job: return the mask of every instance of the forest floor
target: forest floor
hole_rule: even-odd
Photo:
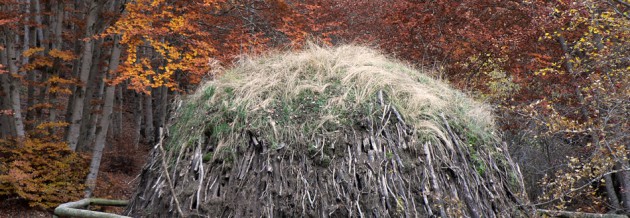
[[[123,112],[124,117],[122,135],[115,139],[109,138],[108,141],[110,146],[106,146],[103,156],[94,197],[112,199],[130,199],[138,182],[141,170],[146,161],[151,146],[141,144],[136,147],[133,143],[133,114]],[[48,218],[52,216],[52,210],[49,211],[30,207],[26,202],[16,198],[0,199],[0,218],[31,218],[44,217]],[[124,208],[108,207],[89,207],[92,210],[104,211],[114,213],[121,213]],[[85,155],[90,156],[87,152]]]

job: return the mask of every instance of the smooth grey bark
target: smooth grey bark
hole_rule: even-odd
[[[112,125],[110,125],[112,129],[112,132],[116,138],[119,137],[122,133],[122,123],[123,117],[122,110],[124,102],[123,103],[122,87],[117,85],[116,89],[116,93],[115,106],[113,114],[113,121]]]
[[[9,85],[10,87],[9,81],[6,74],[0,74],[0,111],[10,111],[10,100],[11,98],[9,94],[10,92]],[[0,138],[6,138],[15,137],[13,129],[14,129],[12,119],[6,114],[0,114]],[[6,57],[0,57],[0,58],[4,59]]]
[[[621,204],[620,206],[619,200],[616,194],[616,192],[614,186],[613,179],[611,174],[608,174],[604,176],[605,184],[606,188],[607,196],[609,199],[610,205],[616,210],[621,209]]]
[[[25,120],[30,121],[34,121],[35,119],[35,111],[31,108],[36,104],[35,99],[36,99],[35,94],[35,87],[32,85],[27,85],[27,89],[26,102],[27,100],[26,109],[26,113]],[[27,80],[28,83],[36,81],[35,80],[35,71],[28,71],[30,72],[26,72],[26,76]],[[25,127],[27,130],[32,129],[35,124],[36,126],[36,123],[32,122],[27,122],[27,123]]]
[[[22,115],[21,104],[20,87],[21,85],[19,79],[14,77],[19,76],[18,69],[16,63],[17,59],[17,53],[14,42],[14,38],[9,33],[6,38],[7,38],[6,51],[7,49],[7,59],[9,71],[10,76],[9,77],[10,81],[10,85],[11,107],[13,114],[13,122],[15,123],[15,127],[16,137],[20,138],[24,138],[25,134],[24,124]],[[16,42],[19,36],[15,35],[15,40]]]
[[[55,49],[62,50],[62,34],[63,30],[64,12],[65,14],[64,5],[64,0],[56,0],[54,4],[55,4],[56,7],[54,8],[55,14],[52,24],[52,36],[53,34],[52,48]]]
[[[24,53],[30,49],[30,30],[29,26],[30,18],[30,10],[31,4],[30,0],[25,0],[21,2],[24,4],[24,15],[25,13],[24,19],[25,25],[23,26],[22,53]],[[27,86],[27,98],[26,96],[27,104],[26,116],[27,120],[33,114],[29,112],[28,108],[33,105],[32,95],[34,92],[34,86]],[[28,56],[22,56],[21,62],[22,66],[28,64],[30,60]],[[32,72],[25,72],[27,80],[31,80],[35,77]],[[31,128],[23,124],[22,132],[26,129]],[[21,102],[17,101],[18,107],[20,107]],[[20,118],[23,122],[24,118],[20,114]],[[19,88],[17,88],[17,92],[19,96]],[[16,53],[14,57],[19,56]]]
[[[41,46],[46,48],[47,51],[48,47],[47,44],[44,44],[44,32],[42,28],[43,24],[42,18],[41,15],[41,8],[40,1],[38,0],[33,0],[33,4],[35,9],[35,20],[37,25],[35,29],[36,29],[36,33],[38,45],[36,43],[36,46]]]
[[[28,24],[26,24],[25,24],[23,28],[24,33],[23,38],[23,52],[28,50],[30,47],[30,32]],[[24,21],[25,23],[29,23],[30,19],[30,16],[28,16],[30,14],[30,0],[24,0],[25,7],[25,11],[26,17],[25,15]],[[22,63],[23,65],[28,63],[29,62],[29,58],[27,56],[23,56],[22,59]]]
[[[144,112],[143,111],[144,117],[144,125],[145,123],[144,130],[145,141],[147,144],[151,144],[155,141],[154,138],[155,131],[153,123],[153,99],[152,95],[144,94],[144,108],[143,106]]]
[[[12,99],[10,95],[11,92],[10,87],[11,86],[9,76],[6,72],[5,74],[0,74],[0,110],[8,111],[11,110],[11,101]],[[7,114],[3,115],[0,115],[0,136],[3,138],[16,137],[15,124],[12,118]],[[0,63],[5,67],[1,70],[8,70],[8,59],[6,49],[0,51]],[[4,38],[2,38],[2,44],[6,44]]]
[[[46,98],[49,94],[50,86],[48,83],[45,87],[40,87],[40,89],[37,102],[42,103],[47,102]],[[43,84],[47,82],[50,77],[50,71],[48,70],[43,72],[40,79],[40,83]],[[36,109],[36,119],[40,120],[40,122],[44,122],[42,121],[46,119],[43,116],[43,108],[40,107]]]
[[[143,121],[142,116],[143,107],[142,94],[140,93],[135,93],[135,97],[134,118],[134,128],[133,143],[135,148],[137,149],[140,141],[141,136],[142,122]]]
[[[63,32],[64,8],[64,0],[58,0],[53,2],[54,6],[53,10],[54,12],[54,17],[51,17],[52,45],[52,49],[63,50],[62,34]],[[49,93],[49,103],[54,106],[49,110],[49,121],[56,122],[57,120],[58,109],[61,109],[58,106],[57,93]],[[61,66],[60,60],[55,60],[52,74],[55,75],[59,75],[58,71]]]
[[[81,122],[84,117],[83,111],[84,107],[84,101],[86,93],[86,86],[88,82],[90,71],[93,61],[94,40],[85,40],[82,55],[81,53],[80,80],[81,86],[76,88],[74,102],[71,112],[70,125],[66,139],[71,150],[75,151],[77,147],[79,139],[81,126]],[[94,26],[101,7],[96,1],[90,0],[89,3],[85,37],[90,37],[95,34],[95,30]]]
[[[35,22],[36,20],[35,34],[37,38],[36,43],[34,43],[35,46],[44,47],[46,52],[48,52],[50,48],[49,43],[45,43],[48,36],[44,34],[43,26],[44,26],[42,15],[42,12],[40,0],[33,0],[33,4],[35,11]],[[50,87],[49,83],[45,86],[39,88],[39,96],[37,102],[41,104],[42,103],[46,102],[46,97]],[[50,76],[50,68],[46,68],[48,69],[42,72],[41,71],[41,75],[40,82],[42,84],[46,82]],[[42,116],[42,108],[38,107],[35,112],[35,119],[41,122],[45,119]]]
[[[71,122],[74,105],[76,101],[77,95],[77,85],[73,84],[70,84],[70,89],[72,94],[69,99],[66,110],[65,118],[67,123]],[[73,60],[72,69],[72,78],[76,78],[79,77],[81,68],[80,66],[82,58],[77,58]],[[81,35],[81,28],[74,22],[72,22],[70,28],[70,29],[76,36]],[[85,9],[81,8],[81,4],[79,4],[80,1],[75,0],[73,5],[71,4],[74,10],[79,11],[84,11],[84,10],[89,12],[89,9]],[[72,43],[75,54],[81,54],[81,43],[74,42],[76,43]],[[80,13],[76,15],[78,19],[85,20],[85,17],[83,13]],[[65,133],[65,138],[68,138],[69,132],[69,126]],[[69,16],[63,19],[69,20],[70,13],[64,13],[64,16]]]
[[[35,102],[35,86],[29,85],[27,89],[27,103],[26,120],[35,121],[35,111],[31,109],[37,102]],[[43,37],[43,33],[41,37],[37,34],[37,30],[30,30],[31,28],[27,25],[24,26],[24,31],[32,31],[29,36],[36,37],[32,39],[34,40],[26,39],[26,34],[25,37],[24,44],[26,45],[28,43],[33,47],[37,47],[37,40],[41,41]],[[35,8],[35,20],[38,25],[37,29],[41,30],[41,16],[37,13],[39,13],[39,4],[37,0],[34,0],[37,5]],[[26,20],[28,21],[30,18],[30,9],[32,5],[30,0],[26,0]],[[35,81],[35,70],[27,72],[28,81],[33,82]],[[26,128],[31,130],[33,128],[33,124],[29,124]],[[25,47],[25,51],[27,50]]]
[[[25,120],[30,121],[35,121],[35,111],[31,108],[38,102],[35,102],[36,97],[35,96],[35,86],[31,85],[27,85],[27,90],[26,101],[27,99],[26,113]],[[34,82],[35,82],[37,70],[34,70],[25,72],[26,73],[27,83]],[[33,122],[27,122],[26,127],[24,127],[28,130],[33,129],[33,126],[37,124]],[[31,46],[35,47],[35,44],[36,40],[28,40],[31,42]],[[34,31],[30,35],[35,36]]]
[[[158,88],[159,92],[159,97],[157,103],[157,111],[156,128],[158,129],[167,127],[166,126],[166,118],[168,110],[168,89],[166,86],[162,86]]]
[[[99,119],[103,119],[102,118],[103,113],[95,113],[90,116],[89,127],[89,131],[87,137],[87,141],[88,143],[95,142],[97,126]],[[100,99],[104,100],[103,94],[104,96],[105,92],[105,78],[100,78],[98,81],[98,89],[94,97],[96,99]],[[103,104],[96,104],[98,105],[94,105],[94,110],[97,111],[101,111],[105,108],[103,108]]]
[[[95,188],[103,152],[105,145],[107,133],[110,123],[113,109],[115,94],[115,86],[111,85],[108,85],[105,92],[103,111],[104,111],[103,116],[100,121],[96,130],[96,140],[91,161],[89,172],[86,181],[86,187],[85,196],[90,197]],[[117,70],[119,64],[120,52],[120,45],[118,45],[118,36],[115,36],[114,45],[112,49],[111,59],[108,68],[111,73]]]
[[[79,139],[77,145],[77,151],[86,151],[90,149],[91,145],[91,141],[89,141],[90,135],[89,135],[91,126],[94,125],[96,113],[93,113],[96,106],[92,104],[95,99],[95,93],[99,87],[98,86],[102,79],[99,67],[99,63],[101,55],[101,50],[99,49],[94,50],[92,59],[94,64],[91,65],[89,74],[88,81],[83,102],[84,105],[83,110],[83,116],[81,120],[80,133]],[[94,46],[99,48],[102,43],[102,40],[98,40]]]

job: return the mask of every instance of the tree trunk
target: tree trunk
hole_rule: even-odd
[[[42,14],[41,5],[40,0],[34,0],[33,4],[35,9],[35,20],[37,25],[35,29],[37,38],[35,46],[44,47],[46,52],[50,50],[49,43],[45,43],[47,35],[44,35]],[[46,102],[46,98],[50,86],[48,84],[45,86],[40,88],[38,100],[37,102],[41,104]],[[40,82],[44,85],[50,76],[50,66],[45,71],[41,72],[41,78]],[[41,123],[45,119],[42,114],[42,108],[38,107],[35,112],[35,119],[40,120]]]
[[[83,51],[81,56],[80,79],[80,86],[76,89],[74,101],[67,138],[68,144],[71,150],[75,151],[77,147],[80,134],[81,122],[84,117],[83,113],[85,94],[91,67],[93,63],[92,57],[93,55],[94,40],[87,40],[84,42]],[[89,3],[85,37],[89,37],[93,36],[95,32],[94,27],[100,7],[94,0],[90,0]]]
[[[48,48],[47,44],[44,44],[44,32],[42,28],[43,24],[41,14],[41,8],[40,1],[38,0],[32,0],[35,2],[33,2],[35,10],[35,20],[37,25],[35,29],[36,29],[37,42],[36,46],[43,47],[45,47],[47,51],[48,49]]]
[[[36,125],[35,120],[35,111],[31,108],[36,104],[35,99],[35,86],[31,84],[35,82],[35,70],[32,71],[31,71],[26,72],[26,79],[27,89],[26,102],[27,100],[26,109],[26,113],[25,120],[27,121],[25,126],[26,130],[30,130],[33,129],[33,126]]]
[[[605,179],[605,183],[607,194],[607,196],[611,205],[615,210],[621,209],[621,207],[619,203],[619,200],[616,193],[614,186],[613,179],[611,174],[607,174],[604,178]]]
[[[21,83],[19,79],[18,69],[16,64],[17,58],[17,53],[14,42],[14,38],[9,34],[7,37],[7,59],[9,71],[10,86],[11,106],[13,118],[13,122],[15,123],[15,127],[16,137],[21,138],[25,138],[25,133],[21,107],[20,103],[21,103],[20,89]],[[15,39],[19,38],[15,34]]]
[[[29,26],[30,18],[30,10],[31,4],[30,0],[24,0],[23,2],[25,10],[24,13],[25,14],[24,18],[24,22],[27,23],[23,26],[23,30],[22,51],[24,53],[30,49],[30,30]],[[33,100],[32,96],[34,92],[34,87],[30,84],[27,88],[27,95],[26,99],[27,101],[26,120],[32,119],[32,114],[29,109],[33,104]],[[34,78],[33,72],[25,72],[27,81],[32,81]],[[22,66],[28,64],[30,60],[28,56],[22,56],[22,63],[21,61]],[[31,129],[30,125],[25,125],[24,129]]]
[[[91,196],[96,184],[98,174],[103,151],[105,146],[107,131],[110,124],[115,95],[115,86],[107,86],[105,93],[103,111],[103,117],[101,118],[96,131],[97,133],[95,145],[93,150],[93,154],[90,166],[90,171],[87,177],[86,183],[87,187],[85,193],[86,198]],[[119,63],[120,51],[120,47],[118,44],[118,36],[115,36],[110,63],[108,68],[110,72],[114,72],[117,70]]]
[[[42,84],[46,84],[44,87],[40,87],[40,90],[37,103],[38,102],[41,104],[47,102],[46,96],[47,98],[48,94],[49,96],[50,84],[47,84],[46,83],[50,77],[50,71],[43,71],[40,80],[41,85]],[[45,122],[46,119],[43,114],[43,108],[39,106],[36,110],[36,119],[40,120],[40,122]],[[53,108],[49,108],[50,111]],[[54,104],[53,106],[50,107],[54,107]]]
[[[142,115],[143,107],[142,94],[140,93],[135,93],[135,99],[134,120],[134,136],[133,134],[134,139],[133,140],[134,146],[137,150],[140,140],[141,136],[142,122]]]
[[[26,115],[25,120],[27,121],[26,130],[30,130],[34,128],[33,127],[37,125],[35,116],[35,112],[33,108],[37,102],[35,101],[36,97],[34,96],[36,96],[35,91],[36,93],[34,82],[35,84],[37,70],[31,70],[33,71],[28,71],[26,72],[27,82],[27,96],[26,98],[27,102],[26,111]],[[31,44],[32,47],[36,47],[36,41],[35,39],[33,40],[28,40],[32,43]],[[35,37],[34,31],[30,34]]]
[[[10,111],[10,100],[11,98],[9,94],[10,92],[10,88],[9,80],[6,74],[0,74],[0,111]],[[14,124],[8,115],[0,112],[0,138],[8,138],[15,137],[15,133],[12,129]],[[6,57],[0,57],[0,58],[4,59]]]
[[[72,94],[69,99],[70,99],[67,105],[65,118],[67,123],[71,124],[72,120],[72,114],[77,95],[77,84],[71,84],[69,89],[70,89]],[[76,58],[78,59],[73,60],[72,67],[72,78],[76,78],[79,77],[81,68],[79,66],[81,63],[81,58]],[[70,28],[72,32],[76,35],[81,35],[81,29],[76,22],[72,22]],[[82,9],[78,1],[75,0],[72,6],[75,11],[89,11],[89,9]],[[81,53],[81,43],[77,42],[72,43],[75,54]],[[83,13],[79,13],[76,19],[85,20]],[[66,138],[68,138],[70,126],[66,132]]]
[[[623,204],[624,209],[627,213],[628,212],[630,211],[630,172],[626,171],[623,171],[619,173],[618,178],[621,188],[621,192],[620,193]],[[630,169],[630,166],[627,161],[621,160],[620,162],[622,169]]]
[[[99,64],[101,55],[100,49],[96,49],[98,50],[94,50],[92,60],[93,63],[90,68],[90,73],[88,79],[86,90],[83,102],[84,105],[83,110],[83,116],[81,119],[80,134],[79,139],[77,145],[77,150],[82,151],[87,151],[91,147],[89,139],[91,136],[89,135],[91,127],[97,114],[94,113],[96,105],[93,104],[93,100],[98,99],[94,97],[95,90],[97,92],[98,86],[103,79],[100,74]],[[102,40],[100,40],[95,43],[95,47],[100,47]]]
[[[51,35],[53,36],[52,47],[53,49],[62,50],[62,34],[63,30],[64,10],[64,0],[58,0],[51,4],[55,4],[54,13],[54,17],[51,17],[52,24],[50,25],[52,26],[51,31],[52,31]],[[52,122],[56,122],[58,110],[61,110],[62,108],[58,106],[57,97],[57,93],[49,93],[49,103],[53,106],[50,110],[49,121]],[[55,60],[53,68],[53,75],[59,75],[61,64],[59,60]]]
[[[168,110],[168,89],[166,86],[162,86],[158,88],[159,92],[159,98],[157,102],[157,116],[156,129],[165,128],[166,126],[166,118]],[[159,134],[154,134],[157,135]]]
[[[122,122],[123,116],[122,112],[123,108],[123,103],[122,87],[117,85],[116,90],[116,97],[115,101],[116,103],[114,108],[113,117],[113,122],[111,126],[110,124],[110,127],[115,138],[119,138],[122,133]]]
[[[100,111],[102,112],[92,114],[90,117],[89,126],[89,130],[87,136],[87,142],[90,143],[95,142],[96,132],[99,119],[102,119],[103,112],[101,111],[105,108],[103,108],[103,104],[98,104],[94,105],[94,110],[96,111]],[[105,82],[105,78],[100,78],[99,76],[98,84],[98,88],[97,93],[96,93],[94,98],[97,99],[102,99],[104,102]]]
[[[11,87],[9,76],[11,76],[5,73],[0,75],[0,111],[11,111],[11,101],[12,99],[10,95],[11,91],[10,87]],[[0,114],[0,136],[3,138],[16,137],[15,124],[9,114]],[[8,56],[6,51],[10,48],[5,49],[0,51],[0,63],[5,67],[0,69],[1,70],[7,70],[8,64]]]
[[[145,120],[144,118],[145,127],[144,131],[145,141],[148,144],[152,144],[154,141],[154,133],[153,116],[153,100],[151,95],[145,94],[144,97],[144,112]]]
[[[55,16],[52,20],[54,21],[52,27],[52,35],[54,36],[52,46],[53,50],[54,49],[62,50],[62,41],[63,23],[65,10],[64,9],[64,0],[56,0],[55,9]]]

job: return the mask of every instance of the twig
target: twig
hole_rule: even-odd
[[[583,189],[600,180],[604,177],[611,174],[627,171],[630,171],[630,168],[625,168],[627,169],[622,169],[610,171],[606,173],[599,175],[601,176],[596,177],[588,182],[579,187],[575,189],[572,189],[566,192],[562,193],[559,197],[546,201],[539,203],[529,205],[531,206],[539,206],[549,204],[562,198],[570,194],[570,193],[578,191]]]
[[[469,165],[464,156],[464,154],[458,141],[455,134],[450,127],[450,126],[444,115],[444,113],[440,113],[440,115],[453,142],[459,154],[459,155],[466,166],[468,166]],[[465,191],[467,192],[464,192],[464,199],[466,203],[467,208],[469,209],[473,218],[478,218],[479,214],[478,210],[475,206],[475,201],[471,195],[469,191]],[[465,179],[462,178],[462,186],[463,184],[465,190],[471,190],[470,189],[468,183]],[[461,177],[461,174],[460,176],[457,177]]]
[[[443,198],[441,189],[437,180],[437,177],[435,173],[433,164],[432,163],[431,154],[432,154],[430,150],[429,149],[429,142],[424,142],[423,147],[425,155],[427,167],[426,167],[429,171],[431,179],[431,183],[435,192],[436,192],[436,199],[439,199],[438,202],[440,204],[438,208],[440,209],[440,216],[443,217],[447,217],[447,214],[445,213],[444,206],[441,199]]]
[[[177,197],[169,174],[167,169],[167,165],[165,160],[166,156],[166,154],[163,148],[163,141],[164,137],[162,133],[162,129],[161,127],[159,131],[160,139],[157,146],[160,150],[162,154],[162,167],[168,183],[170,191],[173,196],[176,206],[178,212],[181,217],[185,217],[185,216],[181,209],[179,201]]]
[[[626,218],[629,216],[617,214],[602,214],[592,213],[578,212],[568,211],[548,210],[539,209],[535,212],[539,215],[543,217],[564,217],[585,218]]]

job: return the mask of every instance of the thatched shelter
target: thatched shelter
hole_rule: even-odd
[[[521,174],[502,144],[488,107],[473,100],[443,83],[371,49],[354,46],[331,48],[312,46],[300,52],[290,52],[243,60],[216,80],[208,82],[193,95],[177,104],[176,113],[163,141],[157,145],[142,173],[139,187],[126,212],[131,216],[266,217],[384,217],[391,216],[422,217],[512,217],[529,215]]]

